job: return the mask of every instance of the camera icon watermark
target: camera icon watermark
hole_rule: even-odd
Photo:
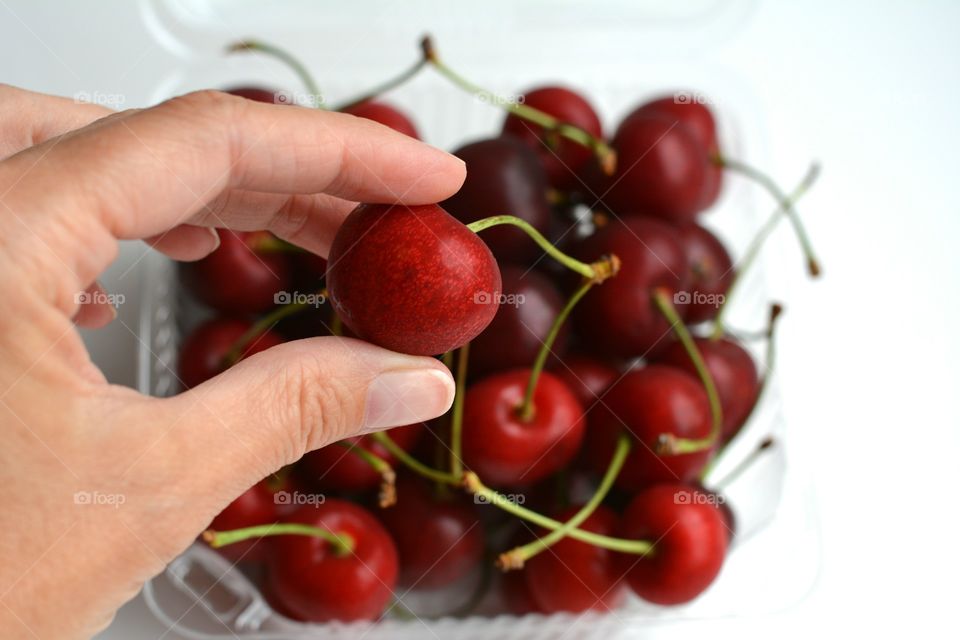
[[[318,308],[326,303],[327,299],[325,295],[320,293],[306,293],[295,291],[291,292],[285,291],[281,291],[274,294],[274,303],[278,305],[285,305],[296,304]]]
[[[688,104],[715,105],[714,101],[706,95],[698,92],[684,91],[676,91],[673,96],[673,102],[676,104]]]
[[[126,495],[119,493],[105,493],[97,491],[78,491],[73,494],[73,504],[81,506],[111,506],[118,508],[126,503]]]
[[[678,291],[674,293],[673,301],[674,305],[687,305],[691,304],[704,305],[709,305],[718,308],[724,304],[726,299],[724,294],[718,293],[705,293],[697,291]]]
[[[300,91],[281,90],[274,93],[274,104],[296,105],[308,107],[317,108],[325,105],[325,100],[323,96],[316,94]]]
[[[124,294],[120,293],[109,293],[99,290],[93,291],[85,291],[76,293],[74,297],[75,304],[79,305],[102,304],[113,306],[114,308],[118,307],[124,303],[126,299]]]
[[[523,505],[525,502],[525,495],[520,493],[514,494],[501,494],[497,493],[490,497],[480,494],[474,494],[474,500],[475,504],[484,504],[499,505],[509,503],[517,505]]]
[[[288,492],[290,491],[279,491],[274,494],[274,503],[277,505],[292,506],[315,505],[321,505],[325,503],[326,498],[324,494],[314,493],[305,493],[298,491]]]
[[[89,91],[81,91],[74,94],[73,98],[76,103],[81,104],[95,104],[113,109],[121,109],[126,102],[126,95],[119,93],[113,93],[97,91],[87,92]]]
[[[509,294],[499,293],[494,295],[486,291],[480,291],[474,294],[473,301],[475,304],[488,305],[492,304],[501,305],[507,305],[517,307],[525,303],[525,294]]]
[[[694,491],[680,490],[674,493],[674,503],[680,505],[707,505],[718,506],[724,504],[726,500],[723,495],[699,491]]]

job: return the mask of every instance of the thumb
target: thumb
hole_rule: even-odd
[[[176,448],[170,453],[191,469],[205,469],[198,480],[209,497],[226,502],[282,466],[297,461],[304,453],[353,435],[429,420],[445,413],[453,401],[454,386],[449,370],[434,358],[401,355],[352,338],[324,337],[286,343],[245,359],[224,373],[166,402],[174,420],[172,438],[164,438]]]

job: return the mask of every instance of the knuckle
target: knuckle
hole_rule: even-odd
[[[298,459],[304,453],[340,439],[346,435],[348,419],[354,399],[352,392],[342,380],[323,375],[324,370],[318,358],[303,355],[296,364],[285,367],[281,389],[280,407],[289,412],[285,417],[291,440],[288,444],[293,459]]]
[[[243,99],[223,92],[210,89],[203,89],[172,98],[164,104],[168,109],[183,109],[210,113],[220,117],[242,107],[244,103]]]

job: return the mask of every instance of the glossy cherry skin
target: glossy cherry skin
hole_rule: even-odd
[[[210,254],[199,261],[180,264],[180,274],[182,283],[199,301],[221,312],[238,314],[262,312],[274,306],[278,292],[289,291],[292,281],[292,271],[288,255],[258,250],[258,244],[270,238],[270,233],[263,231],[245,232],[217,229],[221,245]]]
[[[716,121],[712,110],[702,100],[678,99],[682,94],[678,93],[672,96],[666,96],[653,100],[642,105],[624,119],[628,119],[635,114],[655,114],[685,127],[690,134],[700,143],[710,156],[720,156],[721,152],[717,133]],[[707,184],[701,206],[705,209],[715,203],[722,188],[723,168],[714,162],[709,162],[706,178]],[[684,97],[691,98],[693,92]]]
[[[565,383],[576,396],[587,413],[602,397],[604,393],[621,375],[616,368],[598,359],[587,356],[575,355],[564,358],[562,363],[553,368],[552,372]]]
[[[178,361],[178,376],[184,388],[189,389],[224,371],[224,359],[237,342],[253,325],[253,321],[231,318],[215,318],[200,325],[189,334],[181,346]],[[268,330],[248,343],[241,354],[240,360],[285,342],[281,336]]]
[[[371,100],[345,108],[343,112],[359,117],[375,121],[413,138],[419,139],[419,135],[415,125],[409,117],[394,106],[378,101]]]
[[[517,408],[521,405],[530,373],[530,369],[520,369],[493,375],[472,385],[465,396],[462,430],[464,461],[484,482],[496,486],[523,486],[535,483],[566,465],[576,454],[583,438],[584,424],[581,407],[574,394],[558,378],[545,371],[541,373],[533,398],[534,416],[527,422],[517,416]]]
[[[559,291],[547,277],[537,272],[525,268],[507,265],[501,269],[502,285],[502,295],[498,310],[492,322],[471,344],[469,366],[472,374],[480,375],[532,365],[556,317],[564,305],[564,301]],[[565,325],[561,330],[551,350],[555,357],[561,357],[566,348],[568,330]]]
[[[288,479],[271,476],[261,481],[240,495],[217,515],[210,524],[209,528],[218,531],[226,531],[253,526],[278,522],[287,511],[282,500],[278,500],[277,495],[280,491],[291,491],[293,486]],[[254,538],[216,549],[219,553],[234,562],[257,563],[265,561],[268,555],[269,543],[265,538]]]
[[[274,104],[290,104],[290,101],[286,99],[286,93],[281,91],[259,87],[243,86],[245,87],[237,87],[224,90],[226,93],[251,100],[259,102]]]
[[[650,602],[663,605],[677,605],[692,600],[704,591],[714,580],[720,571],[727,551],[727,532],[718,509],[693,486],[679,483],[654,485],[637,494],[628,506],[623,516],[622,537],[655,541],[654,551],[646,556],[624,555],[628,583],[636,595]]]
[[[710,436],[712,424],[708,398],[699,380],[679,368],[662,365],[652,365],[627,372],[605,395],[604,402],[591,412],[586,456],[593,470],[601,474],[609,465],[618,435],[626,430],[637,440],[616,480],[618,486],[628,489],[634,489],[654,483],[679,480],[692,481],[697,478],[712,454],[712,450],[676,455],[658,455],[654,453],[660,434],[672,434],[679,438],[700,439]]]
[[[547,233],[551,214],[547,196],[548,185],[545,173],[535,151],[511,135],[472,142],[453,152],[466,163],[467,176],[461,190],[440,204],[464,224],[494,215],[509,214],[521,218],[542,233]],[[524,231],[510,225],[502,225],[480,232],[499,261],[526,264],[540,254],[540,250]]]
[[[619,607],[626,597],[626,586],[620,582],[622,573],[620,559],[615,552],[569,538],[564,538],[547,550],[535,556],[526,563],[524,573],[531,596],[540,610],[546,613],[565,612],[581,612],[589,610],[610,611]],[[607,507],[600,506],[578,528],[603,535],[616,536],[620,525],[618,515]],[[578,511],[577,507],[567,509],[556,518],[561,521],[566,521]]]
[[[565,138],[549,133],[542,127],[510,113],[504,121],[503,133],[517,137],[536,151],[546,171],[550,185],[563,191],[578,184],[577,173],[592,159],[591,149]],[[523,97],[524,104],[544,112],[563,122],[583,129],[598,139],[602,137],[602,128],[600,120],[592,105],[580,94],[568,88],[556,86],[546,86],[526,92]]]
[[[267,563],[267,589],[282,603],[289,614],[299,620],[317,622],[367,620],[377,619],[390,601],[398,573],[398,558],[395,545],[387,532],[374,516],[359,506],[342,500],[328,499],[322,504],[300,507],[284,520],[325,528],[339,535],[350,536],[355,545],[351,553],[340,555],[324,540],[313,536],[289,535],[272,537],[271,553]]]
[[[685,289],[686,259],[677,231],[661,221],[649,217],[629,216],[621,219],[613,218],[593,235],[582,242],[572,253],[583,262],[593,262],[609,254],[616,254],[622,263],[619,273],[593,289],[580,301],[573,314],[578,333],[591,348],[602,355],[622,359],[644,355],[670,332],[670,326],[652,300],[652,291],[659,287],[675,292]],[[682,306],[676,309],[681,315],[685,312]]]
[[[340,491],[362,491],[376,488],[380,485],[381,476],[376,472],[361,458],[340,445],[334,444],[308,453],[302,458],[301,465],[308,476],[319,488]],[[398,446],[408,451],[414,447],[422,435],[424,426],[421,422],[411,425],[395,428],[390,431],[390,436]],[[351,437],[344,440],[372,453],[392,466],[397,466],[395,457],[369,435]]]
[[[746,350],[729,337],[724,337],[716,340],[705,338],[695,338],[695,342],[713,379],[719,397],[723,415],[723,426],[722,439],[729,440],[740,430],[755,406],[760,390],[760,380],[755,362]],[[680,368],[692,375],[697,375],[692,361],[680,342],[670,342],[656,357],[657,362]]]
[[[436,355],[458,348],[478,335],[494,317],[501,290],[501,278],[498,266],[486,243],[436,204],[409,207],[402,205],[359,205],[346,219],[335,236],[328,258],[327,287],[335,309],[345,324],[360,338],[391,350],[416,355]]]
[[[720,513],[727,535],[728,547],[732,542],[737,532],[737,519],[734,511],[730,503],[720,491],[710,489],[704,486],[700,483],[693,483],[697,490],[704,495],[706,500],[710,501]]]
[[[691,223],[703,208],[708,181],[707,176],[710,163],[707,151],[686,129],[657,114],[637,114],[623,121],[611,144],[617,154],[617,168],[613,175],[600,178],[593,190],[607,208],[619,215],[641,214],[655,216],[673,224]]]
[[[687,282],[689,302],[685,304],[685,318],[688,323],[700,323],[715,318],[735,275],[732,259],[722,242],[712,233],[695,222],[678,228],[678,233],[685,252],[687,263]]]
[[[484,545],[483,529],[472,504],[460,493],[437,494],[433,486],[418,478],[403,476],[397,482],[397,504],[379,512],[380,518],[396,543],[400,562],[400,584],[410,588],[433,589],[448,585],[467,575],[483,559]]]

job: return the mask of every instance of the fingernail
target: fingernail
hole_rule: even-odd
[[[209,227],[205,227],[210,233],[213,237],[213,247],[211,250],[211,252],[216,250],[220,246],[221,242],[220,236],[215,228]]]
[[[438,369],[411,369],[388,371],[377,376],[368,387],[362,432],[368,432],[425,421],[443,414],[452,404],[454,393],[454,386],[450,375]]]

